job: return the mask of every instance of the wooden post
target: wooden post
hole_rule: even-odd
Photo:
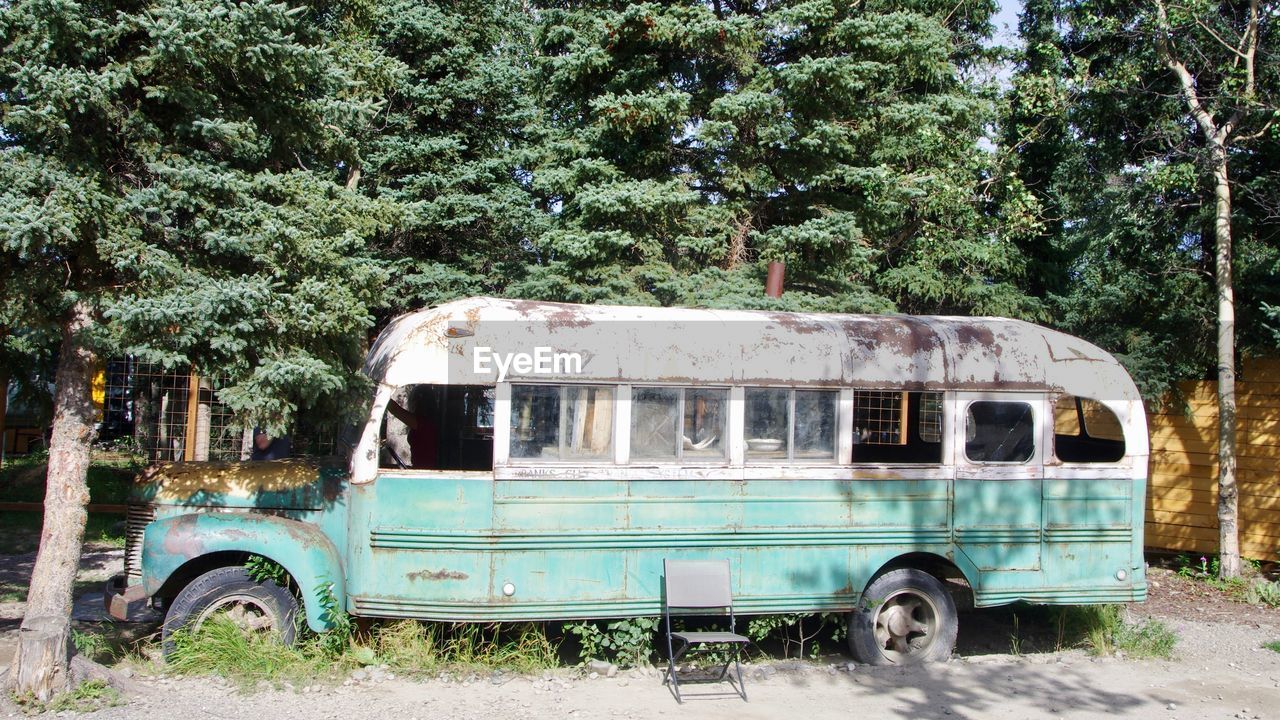
[[[3,465],[7,443],[7,430],[5,420],[7,412],[7,405],[8,387],[10,376],[10,370],[6,367],[0,367],[0,466],[4,466]]]
[[[183,461],[192,461],[196,459],[196,452],[198,425],[200,387],[199,386],[199,377],[193,367],[189,374],[188,392],[186,407],[186,430],[184,442]]]

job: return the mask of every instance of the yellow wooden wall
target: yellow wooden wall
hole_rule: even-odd
[[[1151,463],[1146,520],[1146,545],[1150,547],[1199,553],[1216,553],[1218,548],[1217,505],[1217,422],[1216,383],[1195,382],[1182,385],[1189,406],[1184,408],[1179,402],[1148,416],[1151,439]],[[1246,557],[1267,560],[1280,559],[1280,359],[1246,361],[1237,380],[1238,415],[1237,420],[1239,505],[1241,554]]]

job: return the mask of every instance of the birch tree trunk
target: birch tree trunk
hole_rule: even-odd
[[[82,301],[75,304],[64,322],[55,381],[53,430],[50,443],[42,535],[29,589],[26,611],[19,633],[19,644],[10,674],[16,694],[33,696],[42,702],[67,689],[72,677],[69,668],[72,650],[69,640],[73,585],[81,554],[88,498],[87,473],[95,419],[90,389],[94,355],[84,347],[82,333],[91,323],[90,308]]]
[[[1218,428],[1219,442],[1218,505],[1220,578],[1237,578],[1241,572],[1238,531],[1237,438],[1237,417],[1235,385],[1235,326],[1232,268],[1231,190],[1229,182],[1227,150],[1223,144],[1215,143],[1212,150],[1216,201],[1215,231],[1216,243],[1216,269],[1215,276],[1218,299],[1218,334],[1217,338],[1218,360]]]
[[[1235,44],[1225,43],[1219,35],[1213,38],[1230,49],[1243,70],[1243,87],[1234,110],[1226,121],[1217,118],[1200,93],[1196,79],[1175,49],[1171,23],[1163,0],[1156,0],[1156,45],[1160,58],[1178,80],[1188,111],[1205,138],[1209,151],[1215,191],[1215,282],[1218,299],[1217,325],[1218,375],[1218,460],[1219,576],[1224,579],[1239,577],[1241,571],[1238,532],[1237,436],[1236,429],[1237,409],[1235,387],[1235,318],[1234,309],[1231,187],[1228,169],[1228,149],[1233,142],[1243,139],[1237,131],[1256,95],[1256,59],[1260,22],[1259,0],[1251,0],[1246,26]],[[1256,138],[1270,126],[1269,121],[1262,131],[1250,137]]]

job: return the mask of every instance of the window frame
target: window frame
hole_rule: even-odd
[[[824,465],[837,466],[848,463],[841,463],[840,429],[845,425],[842,419],[842,390],[834,388],[817,388],[789,386],[743,385],[743,427],[740,435],[743,446],[742,465],[776,465],[781,464]],[[751,458],[746,435],[747,393],[754,391],[776,391],[783,390],[787,392],[786,410],[787,418],[786,456],[779,458]],[[820,458],[797,458],[795,443],[797,395],[800,392],[823,393],[830,395],[833,425],[829,456]]]
[[[499,383],[495,394],[494,415],[494,466],[505,465],[533,465],[542,466],[559,465],[563,466],[586,465],[594,466],[615,464],[617,458],[619,405],[621,392],[619,385],[595,382],[573,383],[562,382],[542,383],[521,381]],[[559,456],[555,458],[529,457],[516,457],[510,454],[512,434],[511,422],[514,405],[514,388],[519,387],[550,387],[559,389],[558,438]],[[569,387],[607,389],[613,394],[608,451],[597,457],[565,458],[565,454],[568,418],[565,412],[567,393]],[[498,451],[500,438],[502,451],[500,456]]]
[[[626,433],[628,451],[624,464],[629,467],[643,467],[652,465],[717,467],[733,465],[732,436],[735,388],[742,387],[716,384],[700,385],[668,385],[648,383],[630,383],[628,387],[628,427],[619,429]],[[633,408],[636,392],[647,389],[677,390],[675,419],[678,424],[675,443],[676,452],[674,457],[637,458],[634,454],[631,439],[631,420],[634,416]],[[686,458],[683,439],[687,391],[714,390],[724,392],[720,435],[722,440],[720,458]]]
[[[955,461],[957,465],[987,469],[1004,468],[1012,470],[1037,470],[1043,467],[1045,422],[1043,393],[989,393],[957,392],[954,406]],[[1031,415],[1031,427],[1030,434],[1033,444],[1031,455],[1026,460],[1010,461],[976,460],[969,457],[967,450],[967,433],[970,407],[978,402],[1020,404],[1029,407]]]

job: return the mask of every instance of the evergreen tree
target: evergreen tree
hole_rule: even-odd
[[[231,381],[221,398],[251,419],[279,426],[300,403],[315,403],[351,388],[371,305],[378,302],[387,275],[365,255],[362,239],[381,226],[376,206],[343,188],[341,168],[355,160],[355,130],[367,123],[376,107],[368,94],[379,74],[377,55],[361,38],[368,8],[341,0],[293,4],[255,0],[111,0],[90,4],[21,0],[0,8],[0,153],[0,236],[6,287],[0,302],[0,326],[37,332],[55,327],[60,334],[44,527],[12,680],[20,691],[43,697],[67,684],[66,648],[72,584],[85,522],[86,473],[94,423],[89,384],[95,355],[125,351],[168,365],[222,373]]]
[[[1023,269],[1018,252],[984,215],[983,188],[992,157],[978,143],[994,108],[972,76],[987,59],[981,43],[988,31],[991,3],[845,3],[794,1],[762,3],[603,3],[549,7],[540,14],[538,44],[546,128],[534,174],[534,190],[553,220],[537,246],[539,261],[520,293],[581,300],[782,306],[839,310],[967,311],[1022,315],[1036,308],[1015,284]],[[762,297],[763,260],[786,260],[789,290],[780,304]]]
[[[390,82],[383,108],[361,138],[359,171],[350,176],[350,185],[396,208],[392,226],[377,238],[380,251],[396,262],[396,280],[391,293],[406,310],[462,296],[498,292],[520,274],[529,259],[529,240],[539,235],[545,217],[535,209],[527,187],[529,176],[521,167],[529,129],[536,121],[534,97],[529,91],[530,16],[517,1],[428,3],[421,0],[394,0],[377,6],[372,38],[391,61]]]

